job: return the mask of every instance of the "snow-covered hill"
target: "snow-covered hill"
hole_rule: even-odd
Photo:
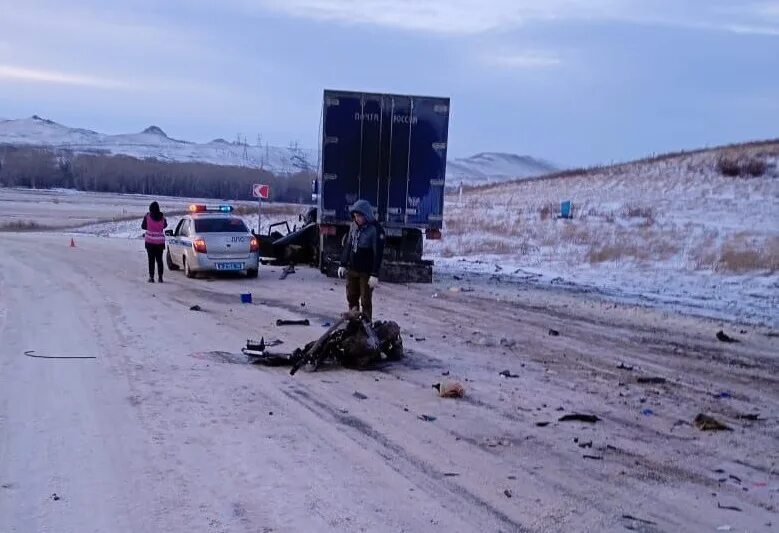
[[[654,302],[683,306],[700,314],[766,323],[779,328],[779,261],[779,139],[662,156],[623,164],[557,174],[546,177],[497,184],[446,197],[443,239],[427,242],[425,250],[440,268],[466,269],[539,283],[564,284],[635,298],[644,303]],[[573,219],[559,219],[561,201],[572,201]],[[733,161],[738,175],[727,175],[725,161]]]
[[[276,174],[283,174],[316,168],[317,154],[315,150],[308,150],[295,147],[257,146],[218,139],[202,144],[169,138],[158,126],[150,126],[141,132],[115,135],[108,135],[86,129],[68,127],[38,116],[14,120],[0,120],[0,144],[47,146],[79,153],[108,154],[182,162],[197,162],[264,169]],[[452,186],[494,183],[511,179],[538,176],[557,170],[547,162],[526,156],[504,153],[481,153],[470,157],[449,159],[447,171],[447,181]]]
[[[534,177],[555,172],[557,168],[545,161],[527,156],[505,153],[486,152],[477,154],[470,157],[450,159],[447,165],[447,183],[453,187],[459,187],[460,184],[468,186],[495,183],[514,179]]]
[[[47,146],[79,153],[126,155],[142,159],[146,158],[182,162],[202,162],[221,165],[261,168],[277,174],[291,173],[316,167],[316,152],[295,147],[259,146],[227,142],[222,138],[203,144],[169,138],[162,129],[153,125],[138,133],[108,135],[85,129],[71,128],[37,116],[24,119],[12,120],[0,120],[0,144]]]

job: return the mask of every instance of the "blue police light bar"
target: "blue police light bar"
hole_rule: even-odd
[[[201,204],[193,204],[189,206],[189,211],[194,213],[201,212],[221,212],[228,213],[233,211],[234,207],[230,205],[222,205],[215,207],[211,207]]]

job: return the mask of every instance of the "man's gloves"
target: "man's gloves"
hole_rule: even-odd
[[[371,289],[374,289],[379,283],[379,281],[378,277],[374,276],[370,276],[369,281],[368,279],[368,284]]]
[[[344,267],[339,267],[337,273],[338,277],[340,278],[344,278],[346,274],[346,268]]]

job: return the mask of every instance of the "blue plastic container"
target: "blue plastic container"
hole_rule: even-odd
[[[252,294],[250,293],[243,293],[240,295],[241,301],[241,303],[247,304],[251,304],[252,302]]]
[[[569,219],[567,218],[572,218],[572,205],[571,201],[561,201],[561,207],[560,218]]]

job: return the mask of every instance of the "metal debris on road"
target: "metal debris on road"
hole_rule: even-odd
[[[309,326],[310,324],[309,319],[301,319],[297,320],[291,319],[279,319],[275,322],[277,326],[290,326],[294,325]]]
[[[512,373],[510,370],[506,369],[499,373],[499,375],[508,378],[518,378],[521,377],[517,374]]]
[[[736,506],[731,506],[723,505],[718,502],[717,501],[717,505],[719,509],[728,510],[739,512],[742,512],[742,509]]]
[[[739,342],[738,340],[726,334],[725,334],[723,330],[721,330],[716,333],[716,337],[720,342],[731,343],[735,343]]]
[[[548,334],[550,336],[559,336],[560,334],[560,332],[554,329],[549,329]]]
[[[637,377],[637,383],[642,384],[665,384],[667,380],[662,377]]]
[[[458,382],[450,381],[446,381],[434,384],[432,387],[437,390],[440,397],[447,398],[461,398],[464,396],[465,392],[463,385]]]
[[[282,273],[279,279],[282,280],[286,279],[286,277],[290,274],[291,274],[295,273],[295,269],[293,264],[289,265],[283,269]]]
[[[697,428],[703,431],[733,431],[730,427],[719,421],[711,416],[701,413],[695,417],[693,423]]]
[[[595,415],[587,414],[574,413],[565,415],[559,418],[559,421],[563,422],[572,421],[576,421],[588,423],[596,423],[601,419]]]

